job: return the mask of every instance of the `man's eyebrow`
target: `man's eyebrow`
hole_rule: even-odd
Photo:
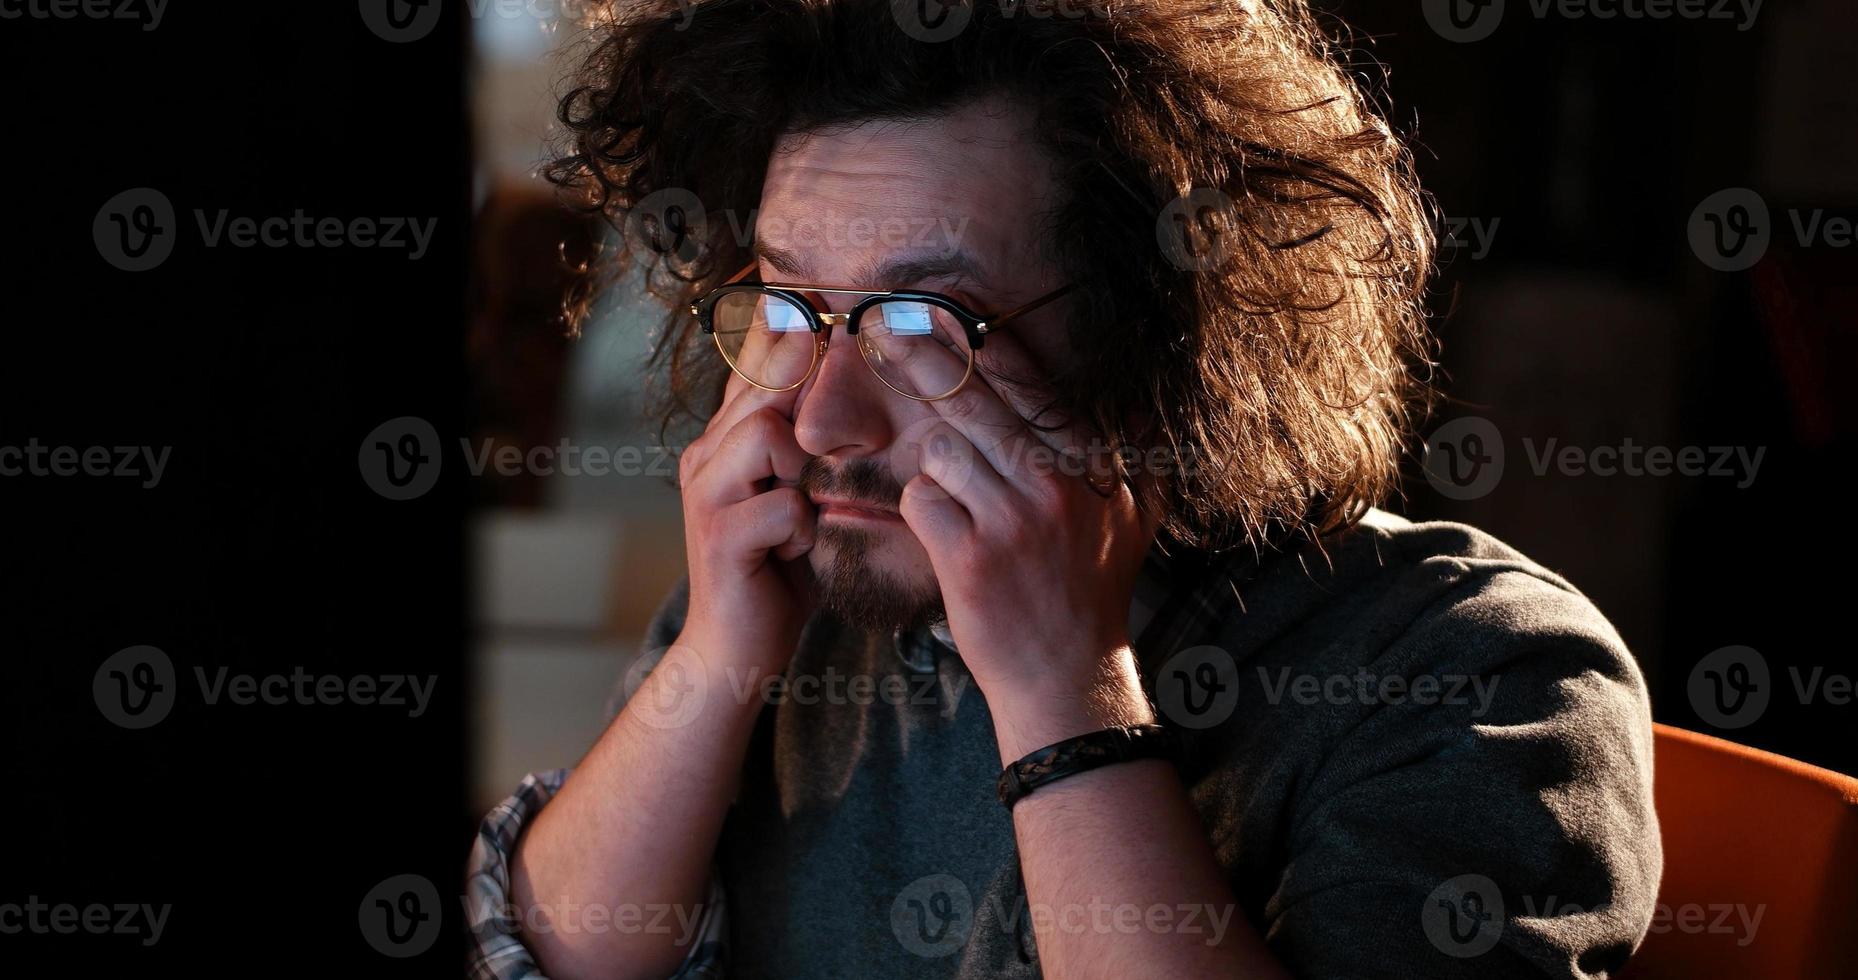
[[[756,258],[766,262],[784,277],[800,280],[810,279],[810,266],[795,254],[758,239],[754,244],[753,249]]]
[[[758,239],[754,244],[754,257],[765,262],[783,278],[812,285],[848,288],[901,289],[928,279],[949,278],[965,280],[983,291],[989,287],[983,263],[970,252],[960,249],[945,252],[922,250],[886,256],[858,270],[853,283],[816,283],[811,264],[798,254]]]
[[[889,256],[859,270],[860,281],[871,283],[873,288],[902,289],[924,280],[946,278],[964,280],[984,291],[988,288],[988,278],[983,264],[970,252],[960,249],[949,251],[906,252]]]

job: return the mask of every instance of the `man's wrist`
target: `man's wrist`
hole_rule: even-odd
[[[1063,740],[1108,727],[1148,724],[1157,721],[1153,708],[1144,692],[1133,652],[1126,646],[1100,660],[1090,674],[1076,679],[1049,678],[1011,690],[990,694],[989,703],[1003,767],[1012,763],[1029,753]]]
[[[1010,809],[1035,790],[1112,765],[1149,760],[1178,761],[1180,748],[1178,732],[1162,724],[1105,727],[1038,749],[1004,768],[996,782],[996,792],[1003,805]]]

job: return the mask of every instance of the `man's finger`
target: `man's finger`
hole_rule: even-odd
[[[1053,422],[1063,418],[1059,410],[1048,408],[1053,395],[1037,381],[1049,375],[1008,331],[990,335],[977,355],[976,373],[1015,415],[1026,422],[1028,431],[1053,449],[1063,452],[1085,450],[1092,440],[1088,428],[1071,419],[1063,426],[1049,428]]]
[[[715,450],[697,472],[697,477],[685,492],[697,494],[702,501],[713,506],[723,506],[764,492],[763,483],[771,478],[779,486],[792,486],[798,483],[802,469],[809,458],[795,440],[791,421],[774,409],[765,407],[744,418],[725,434]]]
[[[812,548],[816,533],[816,511],[809,500],[797,488],[785,487],[762,493],[719,510],[715,516],[730,538],[731,550],[757,565],[770,551],[778,558],[790,560],[804,554]]]
[[[932,478],[920,473],[904,486],[899,508],[899,514],[933,559],[944,549],[965,538],[973,529],[972,516],[948,492],[938,486]]]

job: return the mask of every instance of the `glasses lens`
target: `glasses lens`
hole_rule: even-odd
[[[866,312],[859,324],[859,345],[869,366],[890,386],[909,397],[935,399],[955,392],[967,378],[974,356],[960,321],[939,306],[919,302],[893,301],[877,304]]]
[[[812,366],[816,348],[810,318],[805,310],[778,295],[756,291],[739,291],[726,294],[717,300],[712,312],[715,342],[733,369],[752,382],[769,388],[785,389],[797,386],[805,379]]]

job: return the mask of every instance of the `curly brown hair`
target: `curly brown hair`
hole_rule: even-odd
[[[1356,80],[1337,24],[1326,29],[1304,0],[1099,0],[1031,13],[1027,0],[961,0],[962,29],[937,41],[902,26],[912,0],[650,0],[603,7],[558,110],[565,136],[545,173],[575,205],[600,212],[621,231],[619,246],[592,264],[565,309],[574,328],[602,288],[633,274],[672,311],[655,349],[663,423],[706,416],[720,399],[723,370],[683,307],[750,261],[750,248],[725,220],[690,221],[691,205],[709,216],[754,214],[771,153],[781,135],[878,119],[929,118],[991,95],[1027,106],[1064,196],[1048,217],[1048,254],[1077,290],[1069,327],[1074,362],[1051,382],[1059,402],[1113,445],[1150,447],[1195,464],[1137,489],[1173,537],[1202,548],[1277,546],[1287,534],[1318,534],[1349,525],[1395,490],[1408,439],[1430,403],[1433,343],[1424,306],[1434,255],[1433,206],[1413,177],[1410,154],[1383,119],[1374,95]],[[1177,226],[1214,251],[1168,245]]]

